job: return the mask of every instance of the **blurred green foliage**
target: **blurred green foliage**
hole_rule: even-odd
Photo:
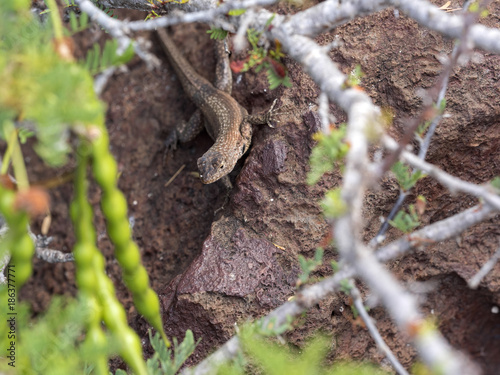
[[[80,125],[104,125],[105,106],[94,93],[92,76],[86,68],[58,52],[49,20],[43,24],[34,19],[29,9],[30,2],[26,0],[0,1],[0,83],[0,136],[5,140],[4,124],[8,121],[20,121],[29,124],[37,138],[36,151],[44,161],[53,166],[59,166],[66,162],[70,147],[68,142],[69,130]]]

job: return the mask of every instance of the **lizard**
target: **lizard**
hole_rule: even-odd
[[[157,32],[162,46],[186,94],[194,103],[198,109],[187,123],[183,122],[172,132],[166,142],[167,148],[175,148],[178,141],[183,143],[194,139],[203,129],[203,124],[214,143],[199,159],[197,163],[202,183],[210,184],[228,175],[234,168],[237,162],[246,152],[250,147],[252,135],[252,124],[267,124],[272,127],[270,123],[275,102],[269,111],[260,115],[249,115],[246,109],[239,104],[231,95],[232,81],[228,55],[222,42],[217,44],[215,49],[218,60],[216,71],[215,86],[194,70],[177,48],[165,29],[158,29]]]

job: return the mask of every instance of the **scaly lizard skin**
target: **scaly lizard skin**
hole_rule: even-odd
[[[201,112],[205,120],[205,128],[215,143],[197,162],[201,180],[206,184],[212,183],[229,174],[233,169],[236,163],[248,149],[251,143],[252,131],[251,123],[265,123],[269,121],[269,116],[260,120],[258,116],[251,116],[230,94],[232,83],[229,69],[218,66],[216,74],[216,83],[223,88],[219,90],[207,80],[198,74],[181,54],[167,33],[165,29],[159,29],[158,34],[164,50],[182,85],[185,92]],[[202,129],[201,117],[199,111],[193,115],[188,123],[183,124],[173,132],[168,142],[174,147],[177,141],[185,142],[194,138]],[[221,76],[229,74],[229,78]],[[226,53],[224,58],[228,59]]]

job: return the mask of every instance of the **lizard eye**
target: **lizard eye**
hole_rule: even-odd
[[[224,168],[224,164],[222,162],[221,164],[219,160],[214,160],[212,163],[212,167],[215,169],[220,168],[218,169],[222,169]]]

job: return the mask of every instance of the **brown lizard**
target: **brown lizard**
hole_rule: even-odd
[[[158,33],[162,46],[188,97],[194,102],[198,109],[188,122],[184,122],[173,131],[167,140],[167,147],[175,149],[177,142],[186,142],[195,138],[203,129],[202,115],[204,119],[204,125],[208,133],[214,141],[213,145],[197,162],[201,180],[205,184],[213,183],[230,173],[238,161],[248,149],[251,143],[252,131],[252,124],[270,124],[273,107],[263,115],[251,115],[230,95],[232,87],[232,80],[228,56],[224,49],[223,43],[217,44],[215,49],[218,60],[216,71],[215,87],[207,80],[196,72],[178,50],[165,29],[159,29]]]

